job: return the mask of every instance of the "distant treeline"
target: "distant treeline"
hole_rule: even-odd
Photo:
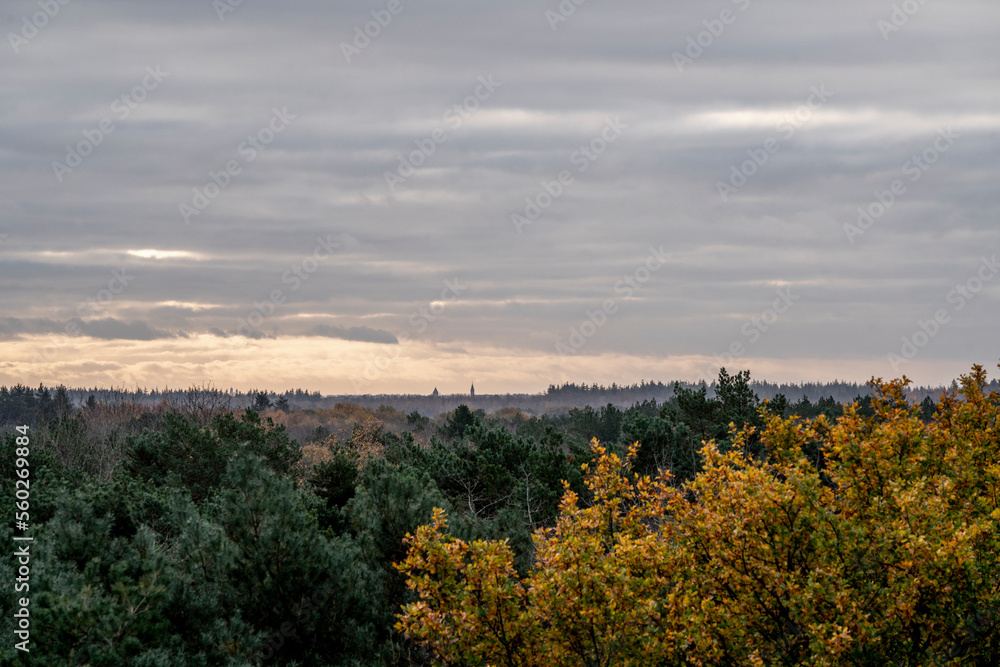
[[[462,404],[488,413],[509,407],[531,415],[564,413],[571,408],[589,406],[595,408],[611,405],[622,408],[646,401],[667,402],[675,393],[675,388],[696,390],[704,386],[710,398],[716,395],[719,383],[643,382],[627,385],[575,384],[550,385],[543,394],[466,394],[434,395],[402,394],[327,395],[299,388],[280,392],[267,389],[252,389],[246,392],[203,385],[186,389],[109,387],[75,388],[40,386],[36,389],[20,384],[10,387],[0,387],[0,421],[32,422],[39,415],[64,414],[68,406],[82,407],[91,404],[131,403],[151,407],[163,404],[173,410],[225,409],[240,410],[250,407],[260,412],[272,407],[282,411],[302,409],[327,409],[345,403],[371,408],[388,406],[407,413],[415,412],[432,417],[455,409]],[[804,398],[814,403],[823,398],[839,403],[849,403],[870,393],[868,385],[842,381],[800,383],[776,383],[751,379],[750,387],[760,400],[772,400],[780,395],[794,401]],[[910,387],[905,392],[911,403],[918,404],[928,397],[936,401],[948,387]],[[1000,382],[992,380],[989,389],[1000,389]]]
[[[675,383],[686,389],[696,389],[705,384],[709,396],[714,396],[718,387],[718,381],[714,380],[710,383],[678,383],[648,382],[644,381],[629,385],[610,385],[565,383],[560,386],[550,385],[546,393],[546,397],[587,404],[595,403],[601,405],[609,402],[618,405],[653,399],[663,401],[673,395]],[[858,396],[871,395],[868,384],[836,380],[831,382],[785,383],[776,383],[759,380],[750,380],[750,387],[761,400],[772,399],[780,395],[795,399],[804,397],[814,402],[821,398],[831,398],[840,403],[850,403]],[[936,400],[947,388],[943,386],[935,387],[921,387],[908,387],[907,394],[912,403],[918,403],[928,396]],[[995,379],[993,385],[998,385]]]
[[[184,390],[134,388],[85,388],[49,387],[42,384],[36,389],[20,384],[9,387],[0,385],[0,422],[33,423],[69,413],[70,409],[99,405],[106,406],[129,404],[150,407],[162,406],[171,410],[241,410],[249,407],[260,410],[275,406],[285,409],[319,407],[325,401],[319,392],[310,392],[299,389],[287,391],[281,394],[258,390],[249,391],[223,390],[207,386],[194,387]]]

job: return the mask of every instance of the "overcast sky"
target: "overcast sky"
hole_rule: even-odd
[[[0,383],[301,388],[331,393],[460,392],[538,391],[565,380],[604,383],[713,377],[720,364],[772,380],[859,380],[907,375],[919,384],[946,383],[978,362],[995,372],[999,360],[1000,64],[1000,5],[994,0],[846,1],[738,0],[608,1],[240,0],[6,0],[0,9],[5,38],[0,48]]]

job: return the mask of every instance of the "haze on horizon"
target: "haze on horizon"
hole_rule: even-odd
[[[535,392],[565,381],[596,383],[713,379],[720,365],[771,381],[858,381],[906,374],[918,384],[943,386],[978,362],[995,378],[998,346],[1000,90],[998,78],[1000,5],[991,0],[804,3],[788,0],[488,2],[381,0],[115,2],[10,0],[0,10],[5,36],[0,59],[0,384],[301,388],[326,394],[465,392],[473,381],[480,393]]]

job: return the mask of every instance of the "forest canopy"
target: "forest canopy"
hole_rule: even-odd
[[[17,458],[30,460],[29,529],[4,521],[2,539],[32,535],[30,591],[31,653],[0,645],[0,663],[15,665],[364,665],[997,664],[1000,614],[997,528],[1000,504],[999,392],[991,391],[981,366],[936,400],[913,401],[905,380],[875,381],[856,401],[760,399],[748,372],[721,372],[712,389],[674,384],[670,398],[533,416],[508,407],[489,413],[463,404],[434,418],[389,407],[279,405],[258,391],[250,404],[233,409],[216,401],[142,403],[118,399],[75,402],[66,391],[18,387],[0,394],[0,404],[31,423],[3,420],[0,504],[14,509]],[[14,638],[16,598],[1,597],[3,635]],[[13,582],[21,565],[9,549],[0,573]]]

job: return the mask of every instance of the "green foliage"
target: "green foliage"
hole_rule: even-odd
[[[725,437],[726,429],[721,418],[719,402],[707,397],[707,386],[703,385],[697,390],[683,388],[676,382],[674,388],[675,396],[674,404],[678,412],[679,421],[687,426],[700,441],[708,441]]]
[[[310,482],[313,492],[324,502],[319,515],[319,524],[321,528],[330,528],[336,533],[341,533],[349,526],[349,518],[345,510],[347,503],[355,496],[355,488],[359,478],[358,458],[348,450],[339,448],[334,451],[332,459],[314,465]]]
[[[34,426],[38,424],[40,409],[39,402],[32,389],[20,384],[9,388],[5,386],[0,387],[0,423],[21,425],[25,424]]]
[[[57,491],[61,486],[81,484],[87,477],[76,470],[64,467],[53,452],[46,448],[34,446],[34,434],[33,429],[28,431],[31,441],[30,453],[28,457],[30,473],[30,515],[32,524],[40,524],[50,519],[58,506],[57,499]],[[17,452],[16,433],[7,433],[0,440],[0,502],[6,513],[14,507]]]
[[[807,397],[803,396],[801,400],[792,405],[788,408],[789,412],[795,416],[805,419],[814,419],[822,415],[831,421],[835,421],[844,415],[844,406],[836,401],[831,397],[820,398],[815,404],[811,403]],[[870,397],[865,397],[869,399],[867,404],[870,411]],[[875,413],[870,412],[869,416]]]
[[[936,410],[936,404],[929,396],[924,398],[920,405],[920,418],[924,423],[928,423],[932,421]]]
[[[623,429],[626,439],[631,442],[639,442],[641,446],[634,464],[635,469],[639,474],[655,476],[660,470],[669,470],[677,483],[691,480],[701,467],[701,459],[700,455],[701,443],[697,441],[690,427],[685,424],[677,422],[674,411],[665,406],[658,415],[651,417],[639,413],[626,422]]]
[[[382,460],[375,460],[362,471],[357,493],[347,504],[347,514],[350,518],[354,541],[357,545],[356,560],[371,572],[378,587],[378,594],[368,601],[368,612],[377,619],[380,630],[378,637],[386,649],[412,651],[413,647],[392,629],[393,615],[407,597],[404,578],[392,568],[391,564],[405,555],[404,537],[429,520],[434,507],[446,506],[447,503],[430,477],[409,466],[397,466]]]
[[[184,642],[171,628],[162,613],[173,577],[172,564],[164,551],[162,539],[150,528],[143,526],[128,536],[116,535],[116,515],[106,508],[98,487],[88,485],[74,491],[64,491],[58,495],[59,508],[32,542],[30,593],[34,645],[30,665],[89,664],[94,665],[147,664],[164,665],[186,665]],[[14,659],[16,653],[0,654],[5,661]]]
[[[251,393],[252,401],[249,409],[255,412],[260,413],[272,406],[272,402],[270,399],[269,394],[265,391],[252,391]]]
[[[782,417],[787,415],[789,407],[788,398],[783,394],[779,393],[772,399],[765,401],[764,408],[768,415]]]
[[[759,399],[749,385],[750,379],[749,371],[742,371],[733,376],[729,375],[725,368],[720,368],[716,390],[716,399],[719,404],[718,411],[720,420],[726,425],[733,424],[739,429],[750,427],[758,428],[763,425],[758,413]]]
[[[414,411],[407,415],[407,424],[415,431],[422,431],[428,427],[430,423],[430,418],[423,416],[417,411]]]
[[[353,530],[369,562],[373,564],[387,564],[406,552],[401,540],[405,535],[429,520],[433,507],[445,505],[444,499],[429,475],[408,467],[399,467],[377,459],[366,467],[361,476],[361,483],[356,494],[347,504]]]
[[[350,656],[372,651],[375,631],[366,612],[371,606],[373,579],[350,540],[324,540],[309,516],[291,481],[278,475],[258,457],[242,452],[229,463],[219,493],[213,498],[200,520],[196,535],[180,540],[180,551],[189,563],[210,559],[188,570],[189,582],[195,586],[216,586],[220,603],[266,635],[290,622],[294,626],[281,647],[271,648],[278,663],[297,661],[305,665],[337,664]],[[315,603],[317,591],[323,603]],[[217,549],[209,548],[215,541]]]
[[[442,430],[442,434],[448,438],[453,439],[461,439],[465,434],[467,430],[475,424],[476,418],[474,414],[467,405],[461,404],[452,413]]]
[[[199,428],[192,419],[176,413],[164,414],[161,431],[145,431],[142,435],[131,440],[124,473],[159,484],[188,489],[197,501],[204,500],[219,484],[229,460],[238,452],[244,451],[262,457],[270,468],[280,474],[289,474],[302,455],[299,445],[289,439],[282,426],[275,426],[269,417],[265,423],[255,411],[247,410],[237,419],[232,413],[226,412],[216,416],[208,428]]]
[[[608,442],[616,442],[620,436],[623,419],[623,414],[621,410],[612,404],[608,405],[596,411],[589,406],[571,409],[568,417],[569,435],[576,438],[578,442],[586,443],[595,438]]]

